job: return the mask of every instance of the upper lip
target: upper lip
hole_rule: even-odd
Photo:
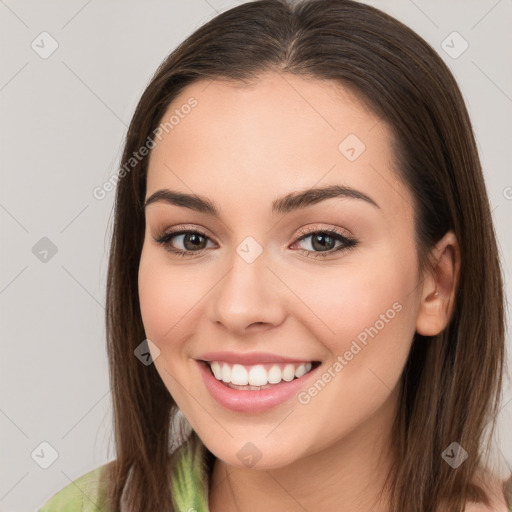
[[[208,361],[220,361],[235,364],[249,365],[271,363],[305,363],[315,361],[311,359],[297,358],[291,358],[275,354],[260,352],[245,353],[227,352],[208,352],[198,357],[197,360]]]

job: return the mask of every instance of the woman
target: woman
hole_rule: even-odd
[[[377,9],[348,0],[286,1],[265,0],[247,3],[219,15],[191,35],[160,66],[140,100],[128,131],[118,183],[107,289],[107,330],[117,458],[59,492],[40,511],[85,510],[253,512],[262,510],[413,511],[507,511],[504,484],[495,477],[486,457],[489,445],[484,429],[494,424],[499,406],[504,358],[504,319],[502,277],[486,191],[468,113],[455,80],[438,55],[412,30]]]

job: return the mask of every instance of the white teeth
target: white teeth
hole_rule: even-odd
[[[231,367],[228,365],[224,364],[221,366],[222,370],[222,381],[227,383],[231,382]]]
[[[306,372],[306,368],[304,364],[301,364],[295,371],[295,377],[299,378],[303,376]]]
[[[273,365],[275,366],[272,366],[268,373],[267,380],[268,378],[268,383],[275,384],[280,382],[281,380],[282,375],[281,370],[278,365]]]
[[[248,379],[248,383],[252,386],[262,386],[267,384],[267,373],[264,367],[260,365],[256,365],[251,367],[249,373]]]
[[[295,369],[293,365],[291,364],[287,364],[284,369],[282,373],[282,379],[288,382],[294,379],[295,375]]]
[[[246,366],[239,364],[232,364],[224,362],[214,361],[209,362],[209,364],[216,379],[227,384],[232,384],[236,386],[247,386],[247,389],[252,389],[251,386],[258,387],[270,384],[277,384],[282,381],[289,382],[296,378],[300,378],[312,369],[312,362],[295,364],[290,363],[285,365],[274,364],[269,369],[269,365],[261,365]]]
[[[246,385],[249,383],[248,378],[248,373],[245,367],[239,364],[234,364],[231,371],[231,383],[238,385]]]
[[[211,363],[211,368],[213,372],[216,379],[218,380],[222,380],[222,370],[219,363],[215,361]]]

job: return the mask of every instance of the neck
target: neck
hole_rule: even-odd
[[[210,481],[209,498],[210,512],[266,512],[270,510],[286,510],[290,512],[325,510],[335,510],[339,512],[390,512],[386,502],[386,492],[381,493],[392,462],[390,435],[396,409],[389,404],[394,402],[394,396],[364,424],[329,446],[280,468],[259,470],[231,466],[219,459],[215,460]]]

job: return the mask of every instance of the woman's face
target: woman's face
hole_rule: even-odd
[[[146,335],[153,344],[156,370],[194,430],[213,453],[230,465],[261,468],[280,467],[328,448],[341,447],[356,436],[382,438],[394,416],[399,381],[415,331],[421,292],[421,282],[414,239],[413,198],[394,173],[389,129],[345,89],[330,82],[269,73],[250,86],[218,81],[193,83],[170,106],[161,123],[170,122],[157,132],[148,170],[146,200],[154,196],[145,209],[146,230],[139,271],[140,306]],[[231,389],[222,379],[244,382],[244,377],[256,383],[282,379],[265,390]],[[215,378],[205,360],[220,362],[213,365],[220,379]],[[169,251],[190,251],[183,256]],[[309,190],[303,200],[295,199]]]

